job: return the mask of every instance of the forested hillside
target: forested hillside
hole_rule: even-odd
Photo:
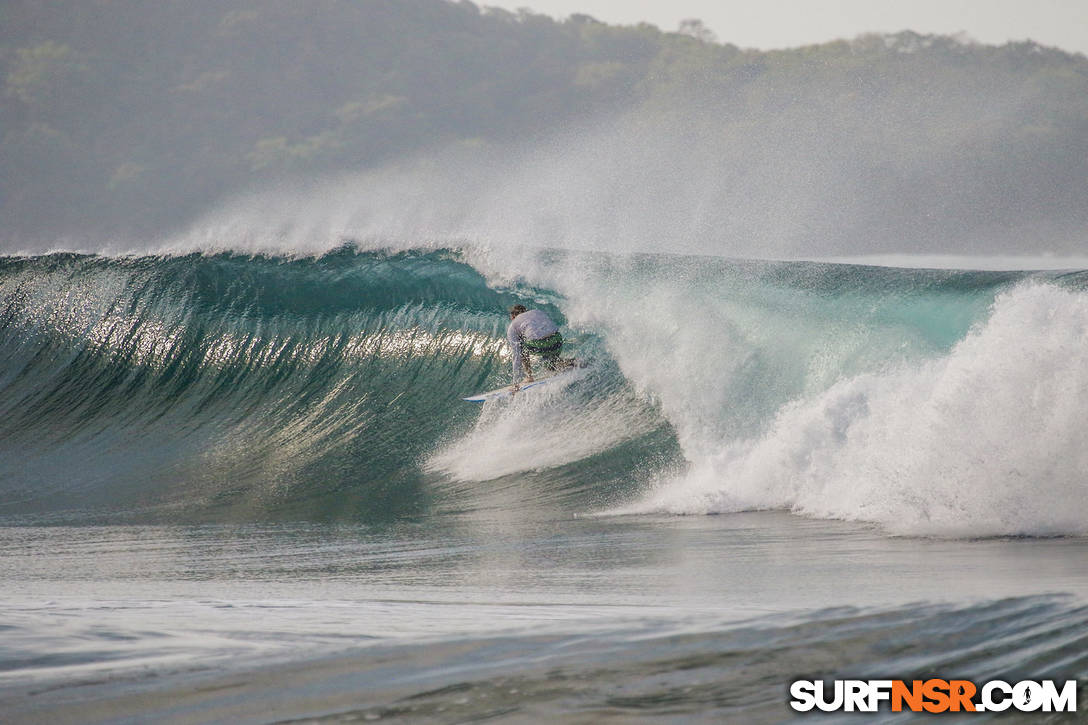
[[[838,222],[818,232],[865,238],[911,226],[920,239],[1040,223],[1062,249],[1081,244],[1088,224],[1088,60],[1028,43],[994,47],[906,32],[776,52],[747,51],[713,41],[694,23],[687,33],[666,33],[652,26],[610,27],[583,15],[564,21],[436,0],[6,0],[0,7],[0,240],[65,235],[144,234],[179,225],[230,192],[283,177],[315,178],[453,145],[530,145],[573,125],[622,116],[663,137],[682,134],[724,181],[712,203],[720,206],[773,198],[777,187],[826,190],[825,206],[843,198]]]

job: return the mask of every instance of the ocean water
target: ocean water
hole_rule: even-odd
[[[387,249],[350,245],[319,253],[50,254],[0,257],[0,720],[14,722],[559,721],[790,721],[788,682],[835,676],[1071,679],[1088,677],[1088,366],[1088,271],[1041,271],[910,268],[858,264],[420,244]],[[516,301],[544,308],[561,324],[570,351],[588,364],[565,382],[480,407],[459,399],[509,380],[504,308]]]

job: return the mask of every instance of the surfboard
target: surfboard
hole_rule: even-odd
[[[512,393],[509,386],[463,398],[461,400],[477,403],[481,403],[508,398],[536,387],[560,381],[574,373],[575,368],[571,368],[542,378],[536,378],[534,381],[522,384],[518,393]]]

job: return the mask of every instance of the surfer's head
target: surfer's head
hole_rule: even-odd
[[[520,314],[526,312],[526,307],[519,304],[511,306],[508,310],[511,318],[516,318]]]

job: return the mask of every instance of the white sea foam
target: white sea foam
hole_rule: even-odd
[[[650,497],[625,510],[707,513],[779,507],[814,516],[877,522],[895,533],[961,536],[1088,534],[1088,437],[1083,426],[1088,405],[1088,370],[1083,355],[1088,336],[1088,295],[1043,284],[1025,284],[998,296],[991,316],[944,356],[844,379],[817,395],[799,397],[780,409],[766,433],[750,440],[719,440],[714,453],[693,455],[691,470],[681,478],[662,482]],[[701,450],[711,447],[711,441],[701,441]]]
[[[571,393],[571,387],[593,376],[589,370],[572,372],[564,385],[543,386],[528,394],[484,404],[482,412],[471,431],[430,456],[425,465],[429,470],[445,472],[460,481],[484,481],[516,473],[556,467],[602,452],[653,429],[661,421],[645,403],[626,389],[604,389],[602,380],[588,380],[594,395],[586,397]]]

